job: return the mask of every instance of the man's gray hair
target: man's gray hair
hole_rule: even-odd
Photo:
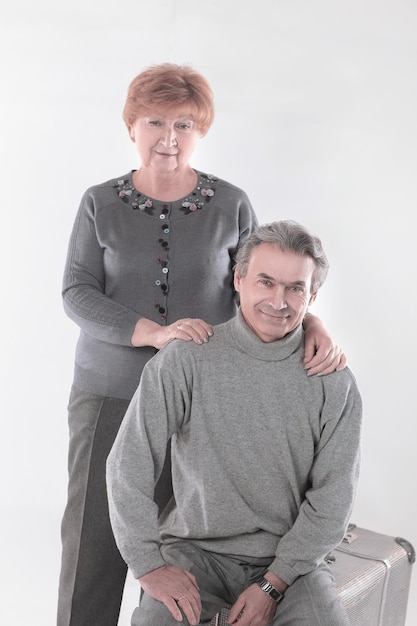
[[[320,239],[310,234],[303,226],[292,220],[279,221],[259,226],[238,249],[236,255],[236,268],[241,276],[246,276],[250,259],[254,249],[261,244],[265,243],[269,243],[273,244],[283,251],[290,251],[300,256],[307,255],[313,259],[315,266],[312,278],[311,292],[314,293],[322,286],[328,273],[329,265],[327,258],[323,250]]]

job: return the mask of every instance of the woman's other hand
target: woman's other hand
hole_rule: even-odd
[[[157,323],[145,318],[142,318],[137,321],[131,340],[132,347],[152,346],[159,350],[174,339],[180,339],[184,341],[193,341],[197,344],[207,343],[209,339],[213,334],[213,330],[212,326],[201,319],[195,318],[182,318],[171,324],[166,326],[162,326]]]
[[[308,314],[304,319],[303,325],[305,332],[305,349],[304,366],[308,375],[325,375],[335,371],[339,371],[345,368],[347,363],[347,358],[340,346],[335,343],[318,317]]]

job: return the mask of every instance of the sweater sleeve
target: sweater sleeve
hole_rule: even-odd
[[[189,403],[187,386],[182,368],[175,364],[170,343],[155,357],[147,363],[143,371],[140,384],[131,402],[107,461],[107,483],[110,517],[116,542],[120,552],[133,574],[137,578],[165,564],[159,552],[160,541],[158,521],[158,508],[154,501],[154,489],[162,470],[165,458],[167,443],[181,425],[188,410]]]
[[[76,218],[70,239],[64,273],[62,293],[65,313],[84,331],[99,340],[115,344],[131,346],[130,340],[136,323],[141,316],[136,312],[117,302],[105,294],[106,277],[103,259],[103,250],[98,239],[95,222],[95,206],[93,194],[88,190],[83,197]]]
[[[322,381],[324,388],[325,398],[321,421],[321,435],[316,448],[314,461],[310,475],[310,483],[294,524],[282,538],[278,545],[276,556],[269,569],[290,585],[299,576],[305,574],[317,567],[324,557],[340,543],[348,525],[353,505],[359,471],[360,457],[361,418],[362,412],[361,399],[351,372],[345,371],[343,375],[323,377]]]

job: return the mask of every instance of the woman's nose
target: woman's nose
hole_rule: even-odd
[[[162,135],[162,140],[164,144],[168,147],[172,146],[173,145],[177,145],[177,137],[176,132],[174,127],[166,127],[163,134]]]

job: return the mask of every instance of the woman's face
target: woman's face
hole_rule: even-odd
[[[183,111],[173,112],[156,111],[152,115],[137,118],[130,129],[130,136],[136,145],[143,168],[149,167],[161,174],[175,172],[189,166],[189,161],[199,138],[201,134],[195,122],[190,115]]]

